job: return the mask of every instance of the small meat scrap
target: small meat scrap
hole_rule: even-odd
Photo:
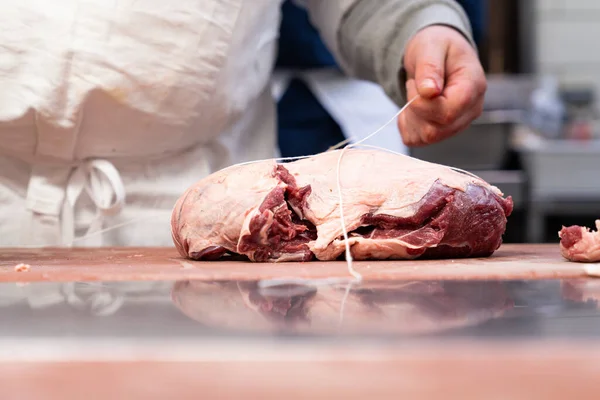
[[[586,227],[576,226],[563,227],[558,234],[560,239],[560,249],[563,257],[570,261],[577,262],[600,262],[600,219],[595,221],[596,232]]]
[[[17,272],[28,272],[30,269],[31,268],[30,265],[22,263],[20,263],[14,267],[14,270]]]

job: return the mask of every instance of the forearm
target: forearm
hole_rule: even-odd
[[[453,27],[462,33],[474,45],[469,21],[464,11],[456,1],[446,0],[309,0],[312,9],[313,21],[325,36],[326,41],[336,56],[340,65],[348,75],[378,83],[390,98],[399,105],[406,103],[405,85],[402,62],[404,50],[410,38],[419,30],[430,25],[441,24]],[[328,4],[328,10],[318,9],[324,3]]]

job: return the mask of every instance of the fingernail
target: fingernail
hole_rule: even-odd
[[[419,87],[420,91],[422,91],[427,92],[422,94],[433,94],[437,93],[439,89],[438,88],[437,83],[432,79],[427,78],[429,79],[425,79],[420,83]]]

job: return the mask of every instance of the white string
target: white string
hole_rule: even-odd
[[[359,141],[343,148],[340,152],[337,165],[336,176],[336,180],[339,199],[340,219],[345,247],[345,253],[348,271],[355,279],[358,283],[362,280],[362,275],[355,271],[352,265],[353,263],[353,258],[351,254],[351,249],[349,244],[349,240],[343,208],[343,197],[342,193],[340,172],[341,168],[341,161],[345,152],[348,148],[355,147],[360,144],[373,137],[398,118],[418,97],[418,94],[409,101],[387,122],[375,131]]]
[[[445,165],[431,162],[423,160],[419,160],[422,162],[425,162],[429,164],[440,166],[445,168],[449,168],[453,170],[470,176],[476,179],[483,180],[482,178],[476,175],[469,171],[464,170],[459,168]],[[354,147],[359,147],[370,148],[388,152],[396,155],[405,156],[405,154],[400,153],[387,148],[371,145],[359,144]]]
[[[343,327],[344,316],[345,308],[346,303],[352,287],[356,281],[350,281],[346,287],[342,301],[340,306],[340,310],[338,322],[338,328],[340,331]],[[361,278],[362,280],[362,275]]]
[[[356,138],[350,137],[340,142],[335,145],[330,147],[327,151],[332,151],[337,149],[353,141]]]
[[[258,160],[254,160],[240,163],[231,165],[220,170],[219,172],[227,170],[236,167],[264,162],[271,162],[276,161],[274,162],[285,161],[292,161],[309,158],[319,156],[325,153],[317,153],[319,154],[301,156],[287,157],[273,158]]]

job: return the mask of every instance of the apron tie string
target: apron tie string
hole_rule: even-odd
[[[99,232],[103,228],[104,217],[117,215],[123,208],[125,204],[125,189],[120,174],[114,165],[106,160],[97,159],[87,161],[77,167],[72,174],[67,182],[66,191],[62,212],[62,242],[64,246],[72,247],[75,241],[80,240],[75,238],[75,204],[84,190],[92,200],[96,208],[96,215],[90,224],[86,234],[81,239],[87,239],[87,237]],[[100,235],[92,239],[94,244],[101,244]]]

